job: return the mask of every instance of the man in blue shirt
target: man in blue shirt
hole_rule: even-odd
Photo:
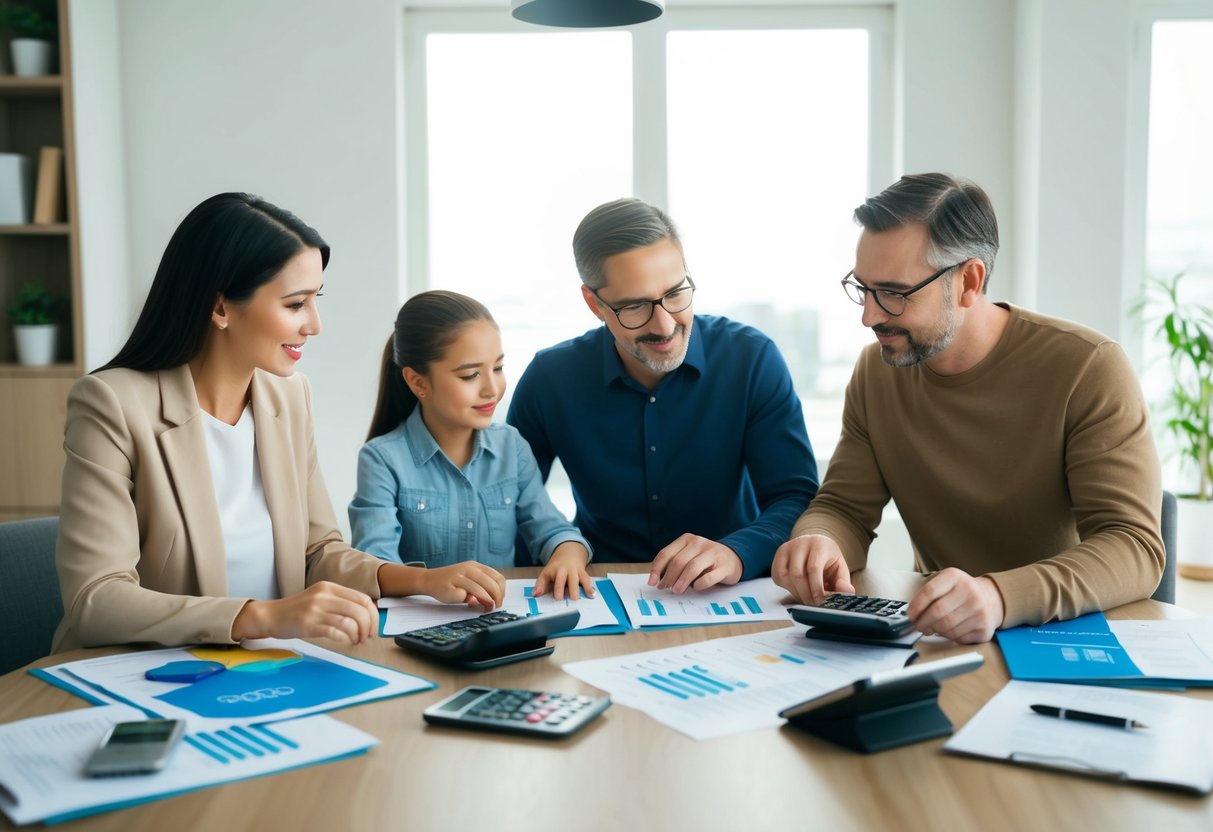
[[[649,584],[680,592],[757,577],[769,571],[773,555],[818,489],[817,472],[800,405],[784,360],[771,340],[753,328],[717,316],[694,316],[692,301],[696,287],[688,273],[677,233],[665,213],[635,198],[600,205],[586,216],[574,235],[573,246],[586,306],[605,326],[540,352],[519,381],[507,419],[530,443],[545,481],[557,457],[570,477],[577,509],[576,521],[600,561],[653,561]]]

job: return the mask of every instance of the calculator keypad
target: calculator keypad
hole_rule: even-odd
[[[443,647],[463,642],[475,634],[497,625],[525,617],[502,610],[498,610],[481,616],[413,631],[406,634],[408,637],[420,640],[436,647]]]
[[[852,612],[888,616],[904,614],[909,602],[858,595],[834,594],[825,599],[819,606],[830,609],[842,610]]]
[[[609,706],[609,698],[516,689],[470,688],[426,710],[423,717],[429,722],[495,731],[550,736],[565,736],[577,731]],[[452,712],[449,703],[470,693],[474,696],[477,691],[483,694],[465,707]]]

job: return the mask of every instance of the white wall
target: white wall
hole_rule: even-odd
[[[73,0],[77,123],[84,240],[87,362],[92,366],[109,357],[134,320],[121,314],[141,302],[167,238],[182,216],[201,199],[220,190],[248,189],[289,208],[319,229],[335,249],[322,306],[326,328],[300,365],[317,390],[317,445],[339,518],[354,488],[355,457],[372,408],[377,357],[403,292],[401,0]],[[895,9],[896,172],[943,169],[975,179],[989,191],[999,213],[1003,244],[991,294],[1077,320],[1124,339],[1123,302],[1140,273],[1131,237],[1141,231],[1126,220],[1140,195],[1125,185],[1144,114],[1129,93],[1133,27],[1151,0],[890,0]]]
[[[400,14],[394,0],[362,0],[338,5],[329,0],[117,0],[117,32],[102,20],[93,36],[113,38],[108,56],[91,49],[75,66],[82,97],[93,72],[120,57],[120,90],[91,90],[97,97],[77,107],[94,109],[99,98],[120,115],[124,155],[129,281],[95,258],[104,246],[87,246],[83,279],[88,288],[90,367],[113,355],[112,334],[129,332],[169,236],[186,213],[205,197],[227,190],[251,191],[296,213],[323,234],[333,250],[321,305],[324,333],[309,345],[300,366],[315,389],[317,441],[322,465],[339,517],[353,491],[355,459],[373,407],[379,353],[397,309],[400,250],[398,79]],[[79,182],[82,196],[111,189],[110,172],[91,165]],[[82,227],[88,231],[107,224],[107,212],[82,208]],[[97,143],[91,127],[100,119],[86,119],[80,126],[78,145],[83,149]],[[91,303],[112,290],[107,320],[98,320]],[[133,297],[126,319],[113,308]],[[90,19],[82,14],[76,25],[90,27]]]

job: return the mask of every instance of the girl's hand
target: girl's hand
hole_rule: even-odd
[[[487,610],[503,605],[505,594],[505,578],[498,572],[489,566],[473,561],[467,561],[450,566],[425,570],[420,579],[421,588],[418,594],[425,594],[447,603],[466,603],[480,606]]]
[[[275,600],[252,600],[245,604],[233,623],[232,638],[237,641],[253,638],[324,638],[355,645],[361,644],[377,633],[378,610],[369,597],[360,592],[331,582],[321,581],[294,595]]]
[[[592,598],[596,595],[592,577],[588,574],[587,567],[590,555],[583,544],[572,541],[566,541],[558,546],[536,581],[533,593],[535,597],[543,596],[550,588],[555,600],[563,600],[566,593],[570,599],[576,600],[580,598],[579,591],[583,587],[586,596]]]

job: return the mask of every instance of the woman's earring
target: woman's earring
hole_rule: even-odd
[[[226,330],[227,327],[227,323],[220,323],[217,328],[221,331]]]

